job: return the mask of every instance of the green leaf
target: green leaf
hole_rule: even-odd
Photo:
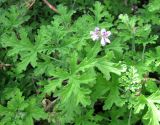
[[[33,45],[29,39],[27,35],[27,31],[24,29],[20,29],[19,33],[20,37],[19,40],[16,35],[17,34],[13,34],[12,32],[12,37],[9,37],[11,36],[5,34],[2,39],[3,46],[5,47],[9,47],[11,48],[9,52],[8,51],[8,56],[11,56],[20,55],[21,63],[20,61],[17,65],[19,66],[15,69],[17,69],[18,73],[20,73],[24,70],[26,70],[26,68],[30,63],[34,68],[37,64],[37,53],[38,51],[36,49],[38,45],[36,46]]]
[[[0,106],[0,113],[1,111],[0,116],[2,116],[6,115],[9,111],[7,108],[1,105]]]
[[[128,116],[127,118],[128,113],[127,115],[127,109],[124,107],[119,108],[115,107],[114,106],[110,112],[109,112],[108,116],[109,116],[111,120],[110,119],[109,125],[126,125],[126,124],[128,121]],[[123,120],[119,118],[122,117],[123,117]],[[133,117],[132,118],[133,120]]]
[[[121,69],[117,68],[115,64],[116,63],[111,62],[108,60],[108,56],[102,58],[101,59],[100,57],[96,63],[96,67],[101,71],[107,80],[109,80],[111,76],[110,77],[110,73],[114,73],[118,75],[122,74],[121,73]]]
[[[119,18],[123,23],[127,24],[129,22],[129,18],[127,14],[123,14],[125,15],[121,14],[120,13]]]
[[[100,49],[100,45],[97,41],[87,54],[86,57],[86,58],[91,59],[95,58],[96,56],[97,58],[97,55],[101,48]]]
[[[1,16],[0,19],[0,23],[3,23],[4,27],[9,29],[16,28],[26,21],[31,17],[27,15],[26,16],[27,9],[25,7],[21,8],[19,6],[14,5],[10,6]]]
[[[102,75],[103,74],[97,74],[96,80],[96,84],[93,86],[92,91],[91,97],[94,102],[96,102],[96,100],[100,98],[106,96],[104,94],[111,89],[110,88],[108,85],[108,82],[106,80]]]
[[[136,101],[134,105],[134,112],[136,113],[140,113],[143,109],[144,111],[144,109],[146,105],[146,100],[145,96],[142,95],[140,96],[137,98],[136,97]]]
[[[96,79],[96,75],[94,69],[87,69],[89,70],[85,70],[87,71],[82,74],[77,76],[75,76],[76,81],[82,84],[87,84],[94,81]]]
[[[47,117],[46,113],[45,113],[43,108],[41,107],[40,106],[37,102],[38,101],[34,98],[31,98],[28,102],[29,104],[27,108],[26,109],[26,113],[27,111],[28,115],[33,116],[31,117],[37,120],[44,119]]]
[[[29,114],[24,121],[24,124],[27,125],[34,125],[34,122],[31,116]]]
[[[70,75],[68,72],[63,69],[57,67],[56,69],[49,69],[48,72],[49,76],[54,76],[55,78],[59,78],[63,80],[68,79],[68,78]]]
[[[159,125],[160,117],[159,119],[160,114],[160,110],[159,109],[155,104],[156,103],[160,104],[160,91],[157,91],[157,92],[148,97],[147,100],[148,111],[147,112],[143,118],[146,122],[147,120],[147,124],[150,125]]]
[[[58,96],[59,95],[61,100],[64,104],[68,102],[66,101],[68,101],[74,97],[75,99],[73,100],[76,100],[76,105],[80,104],[79,103],[83,105],[84,106],[85,106],[90,104],[90,100],[88,94],[92,93],[91,92],[89,89],[81,87],[80,84],[76,79],[73,78],[69,79],[68,84],[69,85],[67,85],[62,89],[64,90],[59,91],[59,92]]]
[[[116,80],[116,76],[114,76],[112,82],[111,82],[108,84],[110,89],[109,92],[109,93],[106,97],[105,103],[103,107],[104,110],[111,109],[111,108],[113,105],[114,104],[117,106],[122,107],[125,103],[125,101],[120,97],[119,86],[118,80]]]
[[[97,25],[102,18],[102,16],[103,18],[105,14],[103,10],[104,10],[104,6],[99,2],[97,2],[99,1],[95,2],[94,7],[94,9],[91,9],[95,16],[95,20],[96,24]]]
[[[160,9],[160,5],[159,7],[160,0],[153,0],[149,3],[148,7],[149,5],[148,9],[150,12],[157,11],[159,11]]]
[[[148,92],[153,93],[157,91],[158,89],[157,85],[156,84],[153,80],[147,80],[146,84],[145,82],[145,87]]]
[[[151,102],[160,104],[160,91],[158,89],[157,91],[147,98],[148,102],[150,103]]]
[[[37,64],[36,60],[37,62],[37,53],[36,52],[32,52],[27,54],[21,58],[21,62],[17,64],[17,69],[18,73],[21,73],[24,69],[25,71],[27,67],[30,63],[34,68]]]
[[[78,92],[76,92],[77,102],[78,105],[79,103],[83,105],[85,107],[88,105],[92,104],[91,103],[90,97],[87,95],[91,93],[92,92],[88,89],[82,88],[75,88],[78,89]]]
[[[51,60],[45,60],[45,62],[38,62],[37,65],[36,69],[34,71],[35,76],[37,76],[47,73],[50,69],[54,69],[56,67],[54,66],[53,65],[53,64]]]
[[[121,57],[123,53],[123,45],[119,42],[119,38],[118,38],[114,40],[108,45],[107,45],[105,49],[106,53],[108,53],[108,51],[114,51],[116,56],[116,58]]]
[[[68,26],[71,22],[71,17],[75,11],[71,10],[67,10],[67,7],[63,6],[64,5],[59,5],[58,8],[58,12],[62,15],[58,16],[55,16],[55,20],[57,17],[57,20],[61,23],[66,25],[64,26]]]
[[[143,118],[143,119],[148,121],[144,122],[145,124],[146,125],[159,125],[160,118],[159,120],[159,118],[160,112],[154,104],[150,102],[149,104],[148,102],[148,107],[149,105],[148,110],[147,112]]]
[[[84,70],[89,68],[94,67],[97,61],[95,58],[97,57],[97,55],[100,50],[100,45],[98,42],[94,44],[94,46],[90,49],[91,50],[87,52],[86,57],[82,60],[80,64],[78,65],[77,66],[76,72],[82,71],[86,71]]]
[[[27,33],[25,29],[20,29],[19,33],[20,37],[20,39],[18,39],[15,33],[12,33],[10,37],[10,34],[3,34],[2,37],[2,43],[3,47],[9,47],[11,48],[9,52],[8,51],[8,56],[12,56],[16,54],[18,54],[25,51],[32,51],[33,47],[33,45],[30,41],[27,36]]]
[[[77,125],[100,125],[97,123],[103,119],[103,117],[102,116],[97,114],[98,115],[94,115],[94,111],[92,110],[88,110],[88,112],[84,113],[86,114],[80,115],[80,116],[76,118],[75,123]]]
[[[35,98],[36,97],[27,100],[26,101],[19,90],[15,95],[16,96],[12,97],[10,101],[9,100],[6,107],[0,105],[0,112],[1,112],[0,116],[3,116],[1,120],[2,120],[2,123],[9,125],[7,124],[23,125],[21,124],[29,125],[33,125],[33,119],[38,120],[47,118],[47,117],[46,113],[45,113],[43,108],[41,107],[40,106],[38,102]],[[13,120],[14,118],[14,122]]]
[[[49,93],[54,92],[57,88],[61,87],[62,81],[63,80],[58,79],[56,80],[49,80],[48,83],[50,84],[45,85],[44,88],[44,93]]]

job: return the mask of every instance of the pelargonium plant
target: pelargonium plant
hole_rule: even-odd
[[[160,125],[160,28],[160,0],[100,0],[96,2],[93,0],[0,0],[0,93],[0,125]],[[115,35],[111,40],[111,34]]]

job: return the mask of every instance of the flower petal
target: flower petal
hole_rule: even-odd
[[[108,38],[111,34],[111,32],[109,31],[107,31],[107,36]]]
[[[102,36],[106,36],[106,32],[107,34],[106,29],[101,29],[101,34]]]
[[[91,36],[92,40],[94,41],[99,39],[99,36],[95,34],[94,34],[92,35]]]
[[[95,32],[99,32],[100,30],[100,28],[99,27],[95,27]]]
[[[106,39],[106,43],[111,43],[111,42],[107,37]]]
[[[101,45],[104,46],[106,45],[106,39],[102,37],[101,41]]]

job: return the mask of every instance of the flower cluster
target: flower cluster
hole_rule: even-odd
[[[104,46],[108,43],[110,43],[109,37],[111,34],[111,32],[110,31],[106,31],[106,29],[104,29],[104,28],[100,30],[100,28],[96,27],[94,31],[90,31],[90,34],[93,41],[95,41],[101,39],[101,45]]]

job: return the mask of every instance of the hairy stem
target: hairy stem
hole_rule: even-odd
[[[132,41],[132,51],[136,52],[135,51],[135,43],[136,42]]]
[[[142,61],[144,61],[144,55],[146,47],[146,44],[143,44],[142,57]]]
[[[129,125],[131,125],[131,120],[132,112],[132,108],[131,108],[129,113],[128,124]]]

